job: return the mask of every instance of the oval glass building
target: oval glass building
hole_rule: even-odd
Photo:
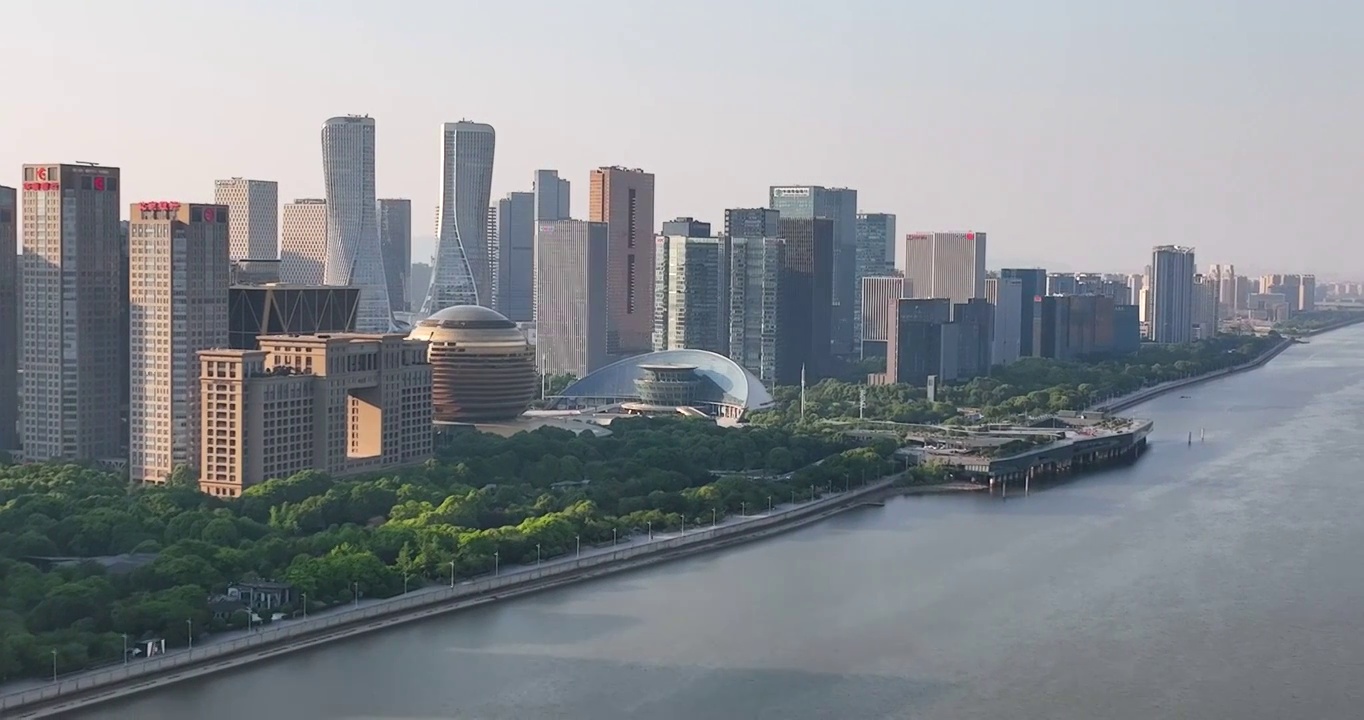
[[[523,413],[536,395],[538,378],[535,362],[535,349],[514,323],[496,311],[480,306],[462,305],[443,309],[418,322],[408,337],[429,341],[428,357],[433,370],[432,391],[433,417],[435,421],[468,423],[512,419]]]

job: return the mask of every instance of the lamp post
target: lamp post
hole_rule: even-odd
[[[193,647],[193,630],[192,619],[187,619],[187,626],[188,648],[191,651]]]
[[[307,596],[307,592],[301,594],[303,613],[304,620],[307,618],[308,609]]]
[[[793,504],[794,505],[796,501],[795,490],[791,490],[791,504]]]
[[[713,507],[712,512],[712,525],[714,528],[717,524],[717,509]]]
[[[772,502],[772,496],[767,496],[768,508],[768,514],[770,515],[773,509]]]
[[[613,548],[617,543],[617,532],[618,532],[617,528],[613,528]]]
[[[741,501],[741,517],[747,517],[746,508],[746,501]]]
[[[681,535],[685,537],[685,517],[684,515],[681,519]]]
[[[494,551],[494,574],[496,578],[500,573],[500,551]]]
[[[408,584],[410,575],[404,573],[404,589],[403,593],[404,595],[408,593]]]
[[[358,608],[358,582],[352,582],[353,589],[353,593],[354,607]]]
[[[649,541],[653,541],[653,536],[652,525],[651,521],[646,521],[648,528],[648,537]]]
[[[56,649],[53,649],[51,652],[53,660],[53,681],[55,684],[58,680],[58,676],[57,663],[58,653]]]
[[[536,565],[539,566],[541,562],[541,544],[537,542],[536,546],[537,552],[537,556]]]
[[[815,486],[813,483],[810,488],[811,494],[811,499],[812,503],[815,498]]]
[[[123,664],[126,665],[128,664],[128,637],[126,633],[122,633],[123,647]]]
[[[455,586],[455,567],[456,561],[452,559],[449,564],[451,569],[450,580],[450,586],[453,590]]]

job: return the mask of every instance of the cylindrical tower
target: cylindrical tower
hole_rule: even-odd
[[[494,310],[478,306],[464,305],[445,308],[419,322],[408,336],[430,342],[428,356],[433,372],[432,402],[434,419],[438,422],[480,422],[512,419],[524,412],[535,395],[538,380],[535,363],[535,349],[513,322]]]

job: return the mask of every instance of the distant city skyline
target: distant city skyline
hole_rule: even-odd
[[[1314,272],[1320,277],[1364,277],[1364,253],[1348,242],[1364,144],[1349,122],[1364,111],[1364,91],[1338,71],[1361,63],[1364,6],[1310,2],[1293,10],[1213,1],[1112,6],[1045,0],[1024,5],[992,4],[989,11],[920,2],[851,5],[784,13],[765,3],[626,4],[621,0],[587,0],[571,7],[533,0],[519,4],[445,5],[416,0],[393,14],[352,13],[358,2],[339,0],[335,12],[320,16],[299,3],[247,0],[226,6],[132,0],[117,4],[19,4],[9,9],[0,36],[11,57],[24,59],[11,91],[28,110],[0,116],[0,185],[16,186],[23,162],[88,160],[124,169],[124,198],[211,201],[211,180],[237,176],[277,181],[280,199],[323,196],[314,137],[322,119],[352,111],[379,119],[378,193],[414,200],[415,260],[430,258],[430,220],[438,194],[430,128],[455,117],[474,117],[499,129],[492,197],[530,190],[536,168],[555,168],[573,184],[573,208],[586,208],[590,169],[611,164],[645,168],[658,178],[657,217],[690,216],[719,225],[725,207],[759,207],[773,183],[804,183],[858,189],[859,211],[894,213],[901,233],[940,228],[990,228],[990,267],[1037,265],[1060,270],[1137,271],[1157,241],[1193,245],[1205,263],[1234,263],[1245,272]],[[193,117],[141,112],[125,81],[169,68],[209,87],[233,112]],[[695,106],[744,109],[710,116],[662,113],[642,120],[641,109],[682,95]],[[167,32],[196,38],[183,46],[112,43],[135,35],[149,16]],[[773,53],[793,45],[809,48],[808,72],[772,74]],[[577,52],[564,38],[602,30],[624,39],[602,52]],[[685,59],[647,52],[663,31],[695,39]],[[343,51],[355,54],[345,73],[317,74],[318,61]],[[56,56],[59,44],[102,48],[97,63]],[[908,62],[909,52],[944,56],[970,44],[948,67]],[[888,92],[871,68],[897,67],[897,90]],[[799,92],[820,98],[795,116],[785,110]],[[859,37],[857,44],[820,44],[818,36],[846,33]],[[445,68],[488,67],[447,82]],[[229,64],[215,48],[244,50]]]

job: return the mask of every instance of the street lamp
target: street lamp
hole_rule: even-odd
[[[303,611],[303,616],[305,620],[307,617],[308,609],[307,596],[307,592],[301,594],[302,603]]]
[[[126,633],[122,633],[123,647],[123,664],[126,665],[128,664],[128,637]]]
[[[685,536],[685,517],[684,515],[681,519],[681,535]]]
[[[767,496],[768,508],[768,514],[771,515],[773,507],[772,506],[772,496]]]
[[[747,517],[746,508],[746,501],[741,501],[741,517]]]
[[[450,583],[451,590],[455,588],[455,567],[456,561],[452,559],[449,564],[451,568]]]
[[[618,532],[617,528],[613,528],[613,548],[617,543],[617,532]]]
[[[541,562],[541,544],[537,542],[536,546],[537,550],[537,556],[536,565],[539,566]]]
[[[408,593],[408,583],[410,575],[404,573],[404,589],[403,593],[404,595]]]
[[[812,502],[815,498],[815,486],[813,483],[810,488],[811,494],[811,500]]]
[[[581,558],[581,539],[580,534],[575,535],[575,541],[576,549],[575,554],[576,558]]]
[[[712,512],[712,526],[715,527],[717,523],[717,509],[713,507]]]
[[[192,619],[187,619],[187,627],[188,645],[188,649],[192,650],[193,644],[193,632]]]
[[[653,541],[653,536],[652,525],[651,521],[646,521],[648,528],[648,537],[649,541]]]
[[[495,549],[494,556],[494,575],[497,576],[500,574],[500,551]]]
[[[58,653],[56,649],[53,649],[51,652],[53,660],[53,681],[55,684],[58,680],[57,661]]]
[[[358,582],[352,582],[353,590],[354,606],[358,609]]]
[[[796,500],[796,496],[794,488],[791,492],[791,504],[795,505]]]

